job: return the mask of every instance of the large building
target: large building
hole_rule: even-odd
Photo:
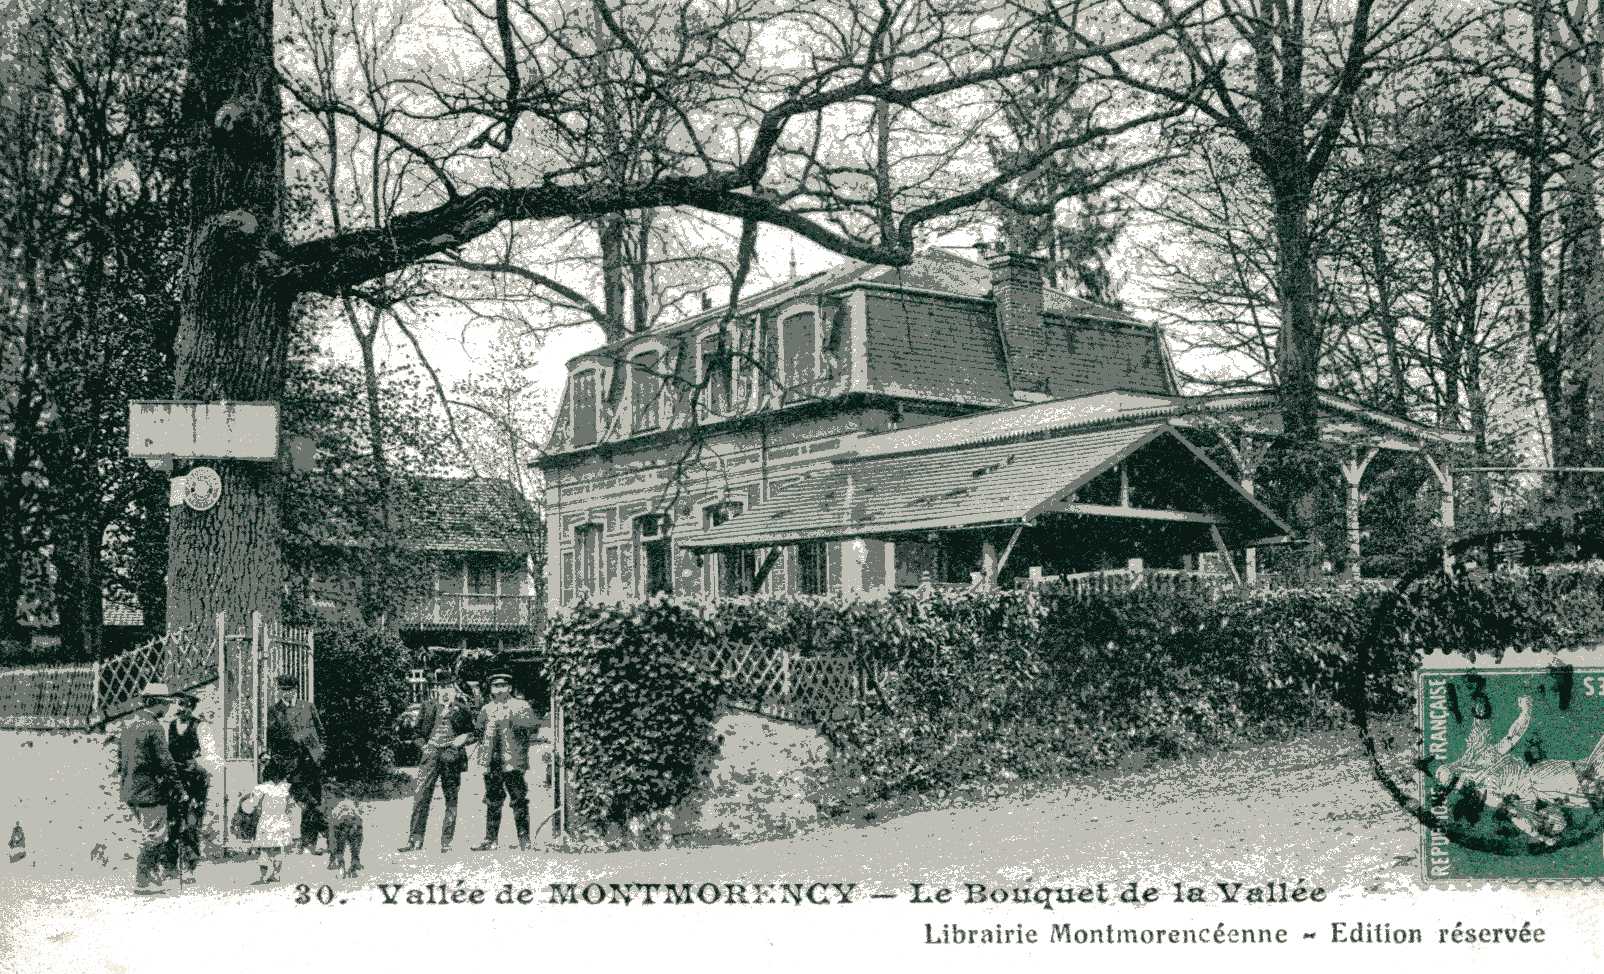
[[[982,264],[945,250],[931,250],[903,269],[852,263],[754,295],[730,314],[721,309],[592,350],[571,360],[556,427],[544,458],[548,605],[554,609],[580,601],[639,598],[660,592],[687,595],[868,593],[935,582],[1007,581],[1034,568],[1049,574],[1143,564],[1180,567],[1197,554],[1281,540],[1287,527],[1184,437],[1177,425],[1183,402],[1161,332],[1126,315],[1044,288],[1036,260],[999,254]]]

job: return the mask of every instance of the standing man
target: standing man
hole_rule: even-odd
[[[528,768],[528,747],[538,722],[527,700],[513,698],[511,694],[511,675],[497,672],[489,677],[490,699],[481,710],[477,721],[481,742],[479,750],[485,785],[486,824],[484,841],[472,847],[475,852],[493,850],[497,843],[504,799],[512,806],[520,850],[528,850],[530,842],[528,791],[525,773]]]
[[[435,674],[435,694],[421,706],[413,732],[423,740],[411,816],[409,843],[397,851],[410,852],[422,850],[435,784],[438,780],[445,800],[441,837],[441,852],[449,852],[455,829],[460,780],[467,763],[465,747],[475,739],[475,717],[467,701],[454,685],[449,671],[439,669]]]
[[[323,727],[311,702],[298,699],[298,681],[293,675],[285,674],[277,678],[277,700],[268,710],[266,742],[269,755],[280,758],[289,772],[290,797],[302,807],[300,846],[303,851],[316,852],[319,835],[327,832],[322,812],[322,765],[324,760]]]
[[[181,886],[194,883],[194,872],[200,856],[200,825],[204,814],[209,786],[209,772],[197,761],[201,748],[194,708],[199,699],[191,693],[181,692],[174,695],[175,717],[167,725],[168,748],[176,768],[178,787],[168,808],[169,840],[166,861],[169,871],[178,876]]]
[[[166,849],[168,837],[167,805],[178,787],[177,773],[160,719],[168,704],[169,688],[163,683],[150,683],[143,689],[140,709],[133,714],[121,731],[119,753],[120,797],[130,808],[132,820],[140,840],[135,869],[135,893],[156,894],[164,891],[157,872]]]

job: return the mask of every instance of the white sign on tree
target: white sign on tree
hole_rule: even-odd
[[[135,458],[164,459],[226,459],[272,461],[277,459],[279,443],[279,406],[272,402],[207,402],[159,400],[130,402],[128,456]]]

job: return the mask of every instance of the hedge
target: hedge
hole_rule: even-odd
[[[317,709],[326,734],[324,775],[348,783],[370,783],[387,780],[398,738],[395,720],[410,702],[410,689],[406,679],[411,653],[395,634],[359,624],[338,624],[317,630],[316,685]]]
[[[675,804],[693,792],[712,749],[719,681],[697,659],[713,639],[853,657],[867,676],[865,704],[820,726],[850,776],[872,798],[996,779],[1050,777],[1108,766],[1133,753],[1170,756],[1342,725],[1359,705],[1382,717],[1410,712],[1419,653],[1429,648],[1481,653],[1563,646],[1604,633],[1604,565],[1513,570],[1480,577],[1428,579],[1405,592],[1355,587],[1222,593],[1135,591],[1084,596],[1066,591],[894,594],[884,600],[742,599],[697,603],[657,599],[640,606],[582,608],[553,624],[548,642],[565,678],[573,794],[581,814],[608,823]]]

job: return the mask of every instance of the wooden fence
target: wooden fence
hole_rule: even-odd
[[[863,698],[864,678],[855,660],[844,654],[804,654],[797,651],[736,643],[721,645],[708,650],[703,660],[719,672],[726,685],[728,700],[733,705],[779,719],[804,723],[816,723],[828,718],[839,718],[859,705]]]

